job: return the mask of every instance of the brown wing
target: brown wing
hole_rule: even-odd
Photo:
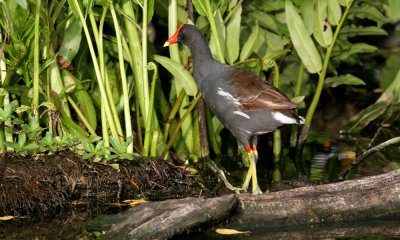
[[[291,102],[289,98],[282,92],[255,74],[244,69],[234,68],[234,70],[230,72],[230,77],[229,75],[230,82],[235,90],[234,97],[238,99],[241,104],[242,110],[250,112],[255,111],[273,110],[286,109],[293,109],[297,108],[297,104]]]

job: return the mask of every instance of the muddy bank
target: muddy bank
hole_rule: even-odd
[[[0,215],[18,215],[52,210],[81,201],[100,200],[115,202],[124,199],[132,199],[143,198],[147,200],[162,200],[172,198],[180,198],[192,196],[196,197],[206,193],[207,185],[212,184],[203,182],[190,175],[185,169],[177,167],[162,160],[154,159],[137,158],[132,161],[120,161],[120,170],[115,170],[111,166],[82,159],[78,154],[67,151],[35,157],[23,157],[10,153],[3,154],[0,158]]]

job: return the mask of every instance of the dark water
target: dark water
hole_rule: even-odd
[[[400,239],[400,219],[395,220],[367,221],[360,221],[337,224],[327,224],[303,226],[288,226],[280,228],[270,228],[266,226],[255,224],[251,226],[242,226],[226,225],[220,227],[227,228],[231,228],[245,232],[250,231],[250,233],[233,235],[220,235],[216,233],[214,229],[201,233],[187,235],[174,238],[175,239],[192,239],[196,240],[215,239],[254,239],[258,240],[265,239],[312,239],[389,239]]]

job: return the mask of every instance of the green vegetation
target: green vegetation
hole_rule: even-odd
[[[384,26],[400,20],[399,1],[383,0],[374,1],[356,0],[288,0],[264,1],[192,0],[196,19],[191,19],[186,0],[133,0],[97,1],[62,0],[56,1],[32,0],[0,1],[0,151],[14,151],[21,154],[32,154],[70,148],[93,160],[122,158],[131,160],[138,155],[168,158],[171,149],[178,155],[196,159],[204,155],[200,141],[199,111],[195,106],[200,97],[191,72],[188,49],[179,45],[169,46],[169,55],[161,48],[163,32],[170,37],[181,23],[194,23],[205,33],[215,58],[222,62],[248,69],[261,75],[267,71],[272,81],[299,104],[301,114],[306,116],[306,121],[300,132],[300,144],[307,138],[323,89],[346,85],[365,86],[365,79],[340,70],[342,65],[364,65],[363,55],[383,56],[390,67],[383,71],[381,85],[382,95],[377,101],[352,119],[348,131],[359,133],[373,121],[392,122],[398,118],[400,77],[400,60],[398,54],[383,51],[371,44],[362,41],[364,36],[387,36]],[[213,155],[221,155],[221,123],[206,109],[208,136]],[[279,133],[275,132],[274,180],[280,179],[278,162],[282,153]],[[234,154],[236,146],[233,144],[224,148],[224,154]],[[292,142],[296,143],[298,129],[293,129]]]

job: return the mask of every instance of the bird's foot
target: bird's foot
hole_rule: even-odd
[[[228,182],[229,181],[224,181],[225,187],[233,191],[237,194],[239,194],[242,190],[242,188],[235,187]]]
[[[218,173],[219,177],[219,179],[221,179],[224,183],[225,187],[233,191],[237,194],[238,194],[243,190],[242,188],[234,187],[227,179],[224,172],[220,169],[218,167],[214,166],[217,173]]]
[[[258,195],[263,194],[261,190],[257,184],[254,188],[253,186],[252,193],[252,195]]]

